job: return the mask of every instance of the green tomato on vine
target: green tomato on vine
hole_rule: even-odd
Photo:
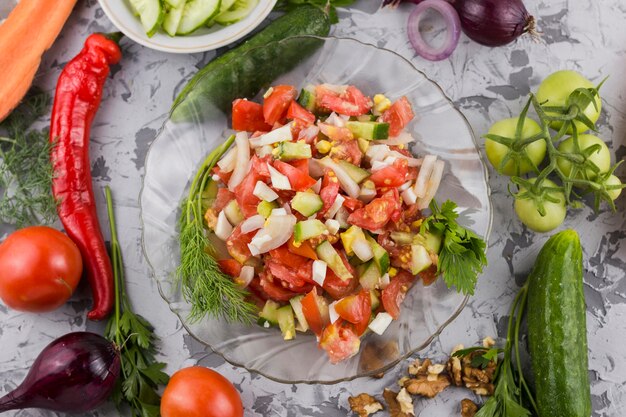
[[[580,134],[578,138],[579,149],[577,150],[575,146],[574,138],[570,137],[566,139],[559,144],[558,149],[561,153],[572,154],[578,156],[593,163],[598,168],[597,172],[590,168],[584,169],[584,174],[581,169],[576,174],[575,179],[586,179],[593,180],[600,174],[607,173],[611,167],[611,157],[609,148],[604,141],[596,136],[589,134]],[[571,176],[573,167],[572,163],[564,157],[557,157],[557,164],[562,173],[566,176]],[[595,145],[597,149],[588,156],[583,152],[591,147]]]
[[[516,196],[514,207],[516,213],[522,222],[530,229],[537,232],[548,232],[555,229],[563,223],[567,213],[565,195],[555,183],[548,179],[544,179],[539,190],[533,190],[533,187],[520,186],[519,192]],[[537,178],[533,178],[527,181],[531,185],[535,184]]]

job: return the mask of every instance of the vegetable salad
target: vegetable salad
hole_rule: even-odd
[[[420,274],[426,285],[435,279],[442,235],[424,228],[421,210],[429,207],[442,178],[445,164],[433,155],[414,157],[406,147],[415,140],[405,129],[415,117],[410,103],[405,96],[393,102],[382,94],[369,98],[355,86],[307,85],[300,93],[291,85],[277,85],[266,91],[262,104],[243,99],[233,101],[232,126],[236,132],[234,146],[218,161],[205,193],[209,200],[204,217],[208,226],[225,245],[229,258],[219,260],[220,267],[242,287],[246,287],[260,308],[259,323],[265,326],[279,325],[285,340],[293,339],[298,331],[314,331],[333,364],[348,358],[359,351],[359,337],[368,330],[381,334],[399,314],[404,296]]]

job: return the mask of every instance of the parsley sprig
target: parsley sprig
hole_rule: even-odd
[[[430,206],[432,213],[421,225],[421,233],[429,232],[442,237],[442,247],[438,256],[437,272],[441,273],[446,284],[449,288],[455,286],[461,293],[473,295],[479,274],[487,264],[487,259],[485,254],[486,246],[485,241],[470,230],[459,225],[456,220],[459,216],[456,212],[457,205],[453,202],[448,200],[440,206],[433,200]]]
[[[111,192],[108,185],[105,189],[111,236],[111,256],[114,273],[116,293],[115,312],[109,321],[105,333],[107,338],[117,345],[120,350],[121,360],[121,375],[112,398],[118,407],[125,402],[130,408],[132,417],[158,417],[160,413],[160,397],[157,391],[159,386],[167,384],[169,377],[163,371],[165,364],[155,360],[156,349],[154,345],[157,340],[151,324],[143,317],[134,313],[125,289],[123,261],[116,230]]]

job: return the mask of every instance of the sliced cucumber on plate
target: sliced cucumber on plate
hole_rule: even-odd
[[[159,29],[164,17],[164,10],[160,0],[129,0],[133,10],[139,17],[146,34],[150,37]]]
[[[165,32],[172,37],[176,35],[179,26],[182,19],[184,8],[187,0],[180,0],[178,6],[170,8],[166,15],[162,25]],[[175,1],[171,0],[169,1]]]
[[[220,11],[220,0],[188,0],[183,11],[183,15],[176,34],[185,35],[190,33],[202,26]]]
[[[235,0],[234,4],[227,10],[221,13],[214,18],[216,22],[222,25],[229,25],[237,22],[243,19],[248,16],[251,12],[258,4],[258,0]]]
[[[181,4],[185,4],[185,0],[164,0],[166,4],[170,6],[172,8],[177,8],[181,6]]]

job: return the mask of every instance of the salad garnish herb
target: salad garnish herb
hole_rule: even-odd
[[[252,304],[245,300],[247,292],[236,284],[231,277],[222,272],[216,260],[207,252],[212,250],[212,245],[206,234],[203,217],[203,192],[211,179],[211,170],[222,156],[229,149],[235,138],[234,134],[226,140],[223,144],[210,153],[201,166],[193,180],[187,197],[182,204],[182,212],[179,220],[181,259],[181,263],[177,270],[177,276],[181,283],[183,295],[192,305],[190,320],[199,320],[207,316],[226,319],[230,322],[240,322],[249,323],[253,321],[256,309]]]
[[[119,347],[121,358],[121,367],[120,378],[112,395],[112,399],[118,407],[125,402],[130,408],[132,417],[158,417],[160,413],[160,403],[161,399],[158,390],[159,386],[167,384],[169,377],[163,370],[167,364],[161,362],[157,362],[155,358],[156,350],[154,344],[159,340],[154,333],[154,327],[143,317],[134,313],[125,288],[123,259],[117,235],[110,188],[106,186],[105,190],[111,237],[111,257],[114,274],[116,292],[114,313],[109,320],[105,332],[106,337]]]
[[[455,210],[458,206],[453,202],[448,200],[439,207],[434,199],[429,206],[433,214],[425,219],[421,226],[421,233],[428,232],[443,236],[442,247],[438,257],[437,272],[442,274],[443,279],[448,287],[455,286],[461,293],[473,295],[479,274],[487,264],[487,259],[485,254],[486,246],[485,241],[470,230],[459,225],[456,220],[458,216]]]

